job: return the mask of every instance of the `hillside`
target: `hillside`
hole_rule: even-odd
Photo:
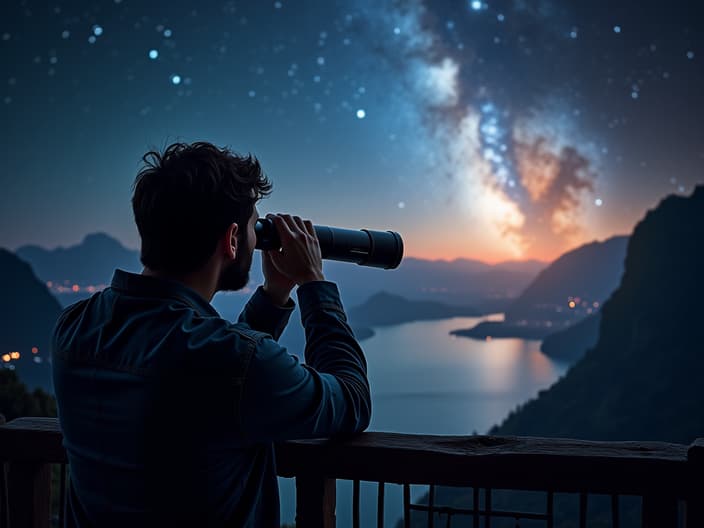
[[[579,247],[562,255],[541,272],[511,305],[506,312],[506,322],[511,322],[523,320],[541,321],[572,320],[584,318],[589,308],[593,308],[593,302],[602,303],[616,289],[623,273],[623,266],[628,240],[627,236],[616,236],[601,242],[593,242]],[[568,303],[571,299],[577,301],[574,309],[569,308]]]
[[[574,324],[568,328],[547,336],[541,344],[541,350],[545,355],[554,359],[573,362],[581,358],[589,348],[593,347],[597,342],[599,335],[600,313],[596,313]]]
[[[356,324],[367,326],[384,326],[422,320],[431,320],[462,316],[469,317],[482,315],[476,308],[455,306],[432,301],[425,301],[409,300],[403,297],[385,292],[381,292],[372,296],[364,303],[350,310],[349,314],[350,320]]]
[[[690,198],[671,196],[664,200],[637,225],[629,244],[622,284],[602,308],[599,342],[560,381],[509,416],[493,433],[567,437],[610,440],[657,440],[686,443],[704,435],[704,397],[699,378],[704,366],[704,327],[701,323],[704,317],[704,253],[700,247],[704,236],[704,187],[699,186]]]
[[[616,236],[602,242],[592,242],[565,253],[543,270],[506,309],[504,322],[481,323],[474,328],[454,330],[452,334],[478,339],[485,339],[489,337],[509,337],[539,339],[561,331],[599,311],[601,304],[617,287],[623,272],[623,265],[628,237]]]
[[[37,279],[29,265],[7,250],[0,248],[0,289],[3,293],[3,316],[0,320],[0,363],[3,368],[14,368],[21,381],[33,389],[38,387],[51,392],[50,357],[51,332],[61,310],[59,303],[50,293],[42,282]],[[19,352],[19,358],[6,361],[8,353]]]
[[[596,440],[652,440],[689,444],[696,438],[704,436],[704,393],[701,389],[700,374],[704,366],[704,327],[701,323],[704,317],[704,252],[700,249],[704,236],[704,187],[699,186],[689,198],[671,196],[665,199],[637,225],[628,245],[623,277],[619,287],[603,306],[600,316],[600,333],[595,345],[554,385],[514,411],[498,426],[491,428],[489,434],[578,438]],[[542,509],[543,496],[508,493],[494,502],[494,507],[529,511]],[[559,496],[556,505],[556,526],[576,526],[577,512],[575,502]],[[607,500],[590,496],[590,520],[599,526],[610,526],[610,506]],[[467,504],[471,499],[471,492],[458,488],[440,488],[435,500],[444,504]],[[639,517],[639,504],[630,501],[621,511],[623,526],[634,526]],[[565,332],[559,339],[569,338],[569,334],[594,324],[599,317],[591,317]]]

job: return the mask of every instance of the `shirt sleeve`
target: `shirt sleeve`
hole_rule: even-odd
[[[336,285],[326,281],[315,281],[301,286],[297,293],[306,334],[305,364],[301,364],[298,359],[272,339],[261,338],[250,363],[242,395],[241,408],[243,434],[252,441],[278,441],[290,439],[325,437],[340,433],[350,433],[365,430],[371,418],[371,400],[365,357],[347,322]]]
[[[259,286],[247,303],[239,316],[238,322],[245,323],[251,328],[257,331],[269,334],[277,341],[283,332],[295,307],[295,303],[292,299],[283,307],[277,305],[273,303],[264,291],[262,286]]]

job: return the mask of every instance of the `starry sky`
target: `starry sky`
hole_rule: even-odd
[[[274,194],[259,205],[260,212],[292,212],[322,224],[353,228],[392,229],[404,235],[407,255],[433,259],[476,258],[491,262],[510,259],[550,259],[584,242],[629,232],[646,211],[669,193],[689,194],[704,178],[704,9],[700,1],[420,0],[138,2],[133,0],[31,2],[7,0],[0,7],[0,76],[1,170],[0,245],[11,249],[30,243],[52,247],[76,244],[88,233],[104,230],[134,249],[140,244],[130,209],[131,186],[144,151],[176,141],[204,140],[257,156],[274,184]]]

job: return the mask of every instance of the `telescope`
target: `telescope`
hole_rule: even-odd
[[[374,267],[388,269],[394,269],[398,267],[403,257],[403,242],[401,237],[398,233],[391,231],[377,231],[365,229],[356,230],[325,226],[314,225],[321,249],[321,255],[323,259],[355,263],[362,266]],[[277,230],[272,220],[264,218],[256,220],[255,231],[257,240],[255,248],[262,250],[280,250],[281,245]]]

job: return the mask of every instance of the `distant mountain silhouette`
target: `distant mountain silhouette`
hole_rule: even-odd
[[[687,444],[704,435],[704,392],[701,387],[701,374],[704,370],[704,250],[704,186],[698,186],[691,197],[671,196],[665,199],[637,225],[628,245],[623,277],[620,285],[601,308],[599,339],[566,374],[548,389],[510,413],[501,425],[492,428],[489,434],[577,438],[595,440],[653,440]],[[544,497],[509,494],[494,502],[494,507],[527,511],[544,509]],[[560,497],[555,505],[555,526],[576,526],[576,505]],[[610,505],[608,500],[590,496],[590,521],[602,526],[610,526]],[[471,492],[458,488],[439,488],[435,501],[444,504],[465,504],[471,501]],[[629,505],[621,511],[623,525],[632,526],[640,517],[640,504]],[[561,340],[570,333],[579,330],[576,326],[555,337]],[[592,325],[599,317],[590,317],[581,325]]]
[[[549,321],[582,319],[586,315],[580,301],[574,310],[568,307],[568,300],[572,298],[587,302],[591,308],[593,302],[602,303],[617,287],[622,276],[628,236],[616,236],[601,242],[594,242],[581,246],[562,255],[541,272],[511,305],[506,312],[506,321],[510,323],[522,320],[536,321],[543,320]]]
[[[617,287],[623,272],[623,264],[628,240],[628,236],[616,236],[602,242],[592,242],[565,253],[543,270],[506,309],[504,322],[481,323],[474,328],[457,330],[452,334],[479,339],[490,337],[511,337],[540,339],[564,329],[597,311],[603,302]]]
[[[410,300],[403,297],[385,292],[381,292],[372,296],[364,303],[350,310],[349,314],[350,320],[357,324],[368,326],[388,326],[412,321],[441,319],[460,316],[467,316],[471,317],[483,314],[475,308],[455,306],[432,301],[426,301]]]
[[[541,344],[541,351],[546,355],[554,359],[573,362],[582,357],[588,349],[592,347],[597,343],[599,335],[599,329],[601,317],[600,313],[595,313],[565,329],[547,336]]]
[[[5,368],[9,365],[14,366],[19,378],[32,389],[38,387],[51,392],[50,358],[51,332],[61,310],[59,303],[50,293],[45,286],[34,274],[29,264],[20,259],[10,251],[0,248],[0,289],[3,293],[2,302],[2,316],[0,320],[0,357],[10,352],[20,352],[20,358],[9,362],[0,361],[1,368]],[[32,353],[33,346],[39,350],[36,354]]]
[[[126,248],[117,240],[104,233],[88,234],[81,243],[67,248],[62,247],[51,250],[32,245],[23,246],[17,249],[15,253],[24,260],[30,263],[37,276],[44,282],[50,281],[59,284],[66,280],[81,285],[88,285],[109,284],[115,267],[135,272],[141,271],[142,267],[139,261],[139,252]]]
[[[461,259],[450,261],[406,258],[397,270],[384,270],[325,260],[324,271],[328,279],[338,283],[343,299],[348,306],[359,304],[381,290],[411,298],[433,300],[462,306],[475,305],[484,311],[502,311],[530,282],[546,264],[538,261],[509,261],[491,265],[477,260]],[[90,234],[78,245],[50,250],[35,246],[23,246],[16,251],[18,256],[30,263],[41,280],[61,284],[67,280],[80,286],[85,285],[109,284],[115,267],[138,273],[142,269],[138,251],[125,248],[120,242],[105,234]],[[262,283],[260,251],[254,251],[250,285],[255,286]],[[90,295],[82,291],[77,294],[63,293],[57,295],[63,306]]]

